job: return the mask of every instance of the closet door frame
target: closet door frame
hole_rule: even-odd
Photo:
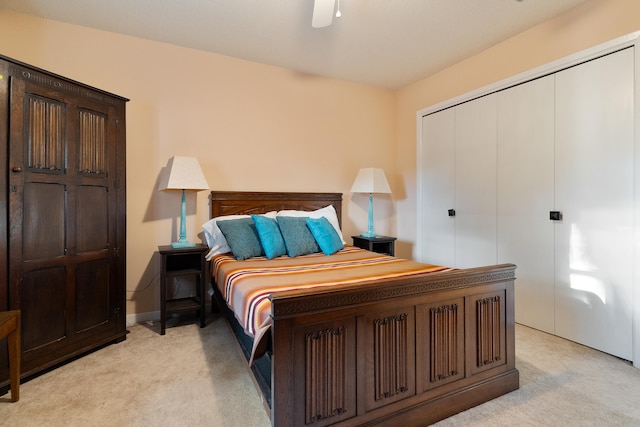
[[[425,242],[422,241],[425,217],[422,208],[425,202],[423,195],[423,183],[424,173],[422,141],[423,136],[422,117],[455,106],[464,102],[526,82],[545,75],[554,73],[567,68],[616,51],[628,47],[633,47],[635,51],[635,81],[640,83],[640,52],[637,48],[640,44],[640,30],[535,68],[495,83],[480,88],[467,93],[417,111],[416,116],[416,144],[417,174],[416,178],[417,234],[415,257],[418,261],[423,261],[425,252],[424,248]],[[634,161],[634,224],[633,284],[633,307],[640,307],[640,129],[640,84],[636,84],[634,88]],[[632,315],[633,363],[634,367],[640,368],[640,308]]]

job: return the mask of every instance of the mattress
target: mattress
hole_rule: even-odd
[[[452,268],[420,263],[373,252],[347,245],[343,250],[329,256],[319,253],[290,258],[286,256],[270,259],[261,257],[238,261],[230,254],[217,255],[211,261],[211,272],[220,293],[248,336],[262,335],[270,325],[271,304],[269,296],[282,291],[315,289],[352,285],[357,284],[366,286],[380,279],[400,278],[419,274],[445,272],[453,270]]]

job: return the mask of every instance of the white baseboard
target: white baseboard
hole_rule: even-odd
[[[160,311],[152,311],[154,312],[138,313],[130,314],[126,316],[126,327],[132,326],[136,324],[151,321],[160,321]]]
[[[160,322],[160,310],[157,311],[141,313],[128,314],[126,317],[126,327],[132,326],[136,324],[147,322]],[[205,313],[211,313],[211,304],[206,302],[205,307]]]

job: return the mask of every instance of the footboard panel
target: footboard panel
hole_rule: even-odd
[[[518,388],[519,382],[515,362],[513,291],[515,265],[502,265],[381,282],[364,290],[358,287],[312,293],[294,292],[273,295],[272,300],[273,332],[272,397],[271,420],[274,426],[383,425],[426,425]]]

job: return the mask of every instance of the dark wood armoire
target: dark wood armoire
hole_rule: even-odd
[[[125,236],[125,150],[126,146],[125,107],[127,99],[0,55],[0,140],[3,148],[0,152],[0,310],[20,309],[22,314],[22,341],[21,376],[25,378],[104,345],[125,339]],[[0,394],[8,388],[7,343],[0,341]]]

